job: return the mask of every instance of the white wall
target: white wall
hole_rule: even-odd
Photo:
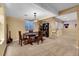
[[[4,12],[4,8],[2,4],[0,7],[0,55],[1,57],[4,53],[6,46],[6,22]]]
[[[62,30],[64,25],[63,23],[56,22],[57,29],[58,29]]]
[[[74,21],[65,21],[64,24],[69,24],[68,30],[69,29],[75,29],[75,24],[77,24],[76,20]]]
[[[26,30],[25,29],[24,23],[23,19],[21,19],[14,17],[8,16],[6,17],[8,26],[8,30],[11,31],[11,37],[13,40],[14,41],[19,40],[19,36],[18,32],[21,31],[23,35],[23,32],[24,34]]]
[[[63,28],[64,23],[58,22],[56,22],[56,26],[57,32],[57,36],[61,36],[63,34],[63,30],[64,26]]]

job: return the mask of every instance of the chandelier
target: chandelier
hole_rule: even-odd
[[[34,13],[34,22],[37,22],[36,13]]]

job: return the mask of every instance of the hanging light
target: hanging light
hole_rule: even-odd
[[[36,20],[36,13],[34,13],[34,16]]]
[[[34,22],[37,22],[36,15],[36,13],[34,13]]]

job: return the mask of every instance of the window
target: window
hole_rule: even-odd
[[[25,20],[25,29],[29,31],[29,30],[33,30],[35,25],[34,23],[35,22],[31,20],[27,20],[26,22]]]

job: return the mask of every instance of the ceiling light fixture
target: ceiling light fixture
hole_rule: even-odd
[[[32,21],[37,22],[38,21],[36,17],[36,14],[38,13],[33,13],[34,15],[34,19],[29,19]],[[25,20],[26,20],[27,14],[23,15],[25,16]]]
[[[34,13],[34,22],[37,22],[36,15],[38,13]]]

